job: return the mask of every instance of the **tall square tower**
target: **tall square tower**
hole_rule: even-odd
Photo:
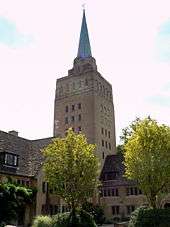
[[[64,137],[68,128],[72,127],[74,131],[78,133],[81,131],[87,138],[89,143],[94,143],[97,145],[96,154],[100,161],[102,166],[107,155],[111,154],[115,154],[116,150],[115,127],[115,121],[113,100],[112,93],[112,87],[110,83],[104,79],[98,71],[95,59],[92,57],[90,44],[86,20],[85,11],[84,9],[80,36],[79,47],[77,56],[74,61],[73,68],[69,70],[67,76],[57,79],[54,112],[54,136],[59,136]]]

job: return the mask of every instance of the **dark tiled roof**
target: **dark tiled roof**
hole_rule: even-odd
[[[0,172],[5,173],[13,173],[17,175],[31,176],[35,176],[40,167],[43,160],[42,154],[41,153],[41,149],[45,146],[46,146],[50,143],[52,138],[49,138],[32,141],[16,136],[12,135],[12,134],[1,131],[0,132],[0,152],[7,152],[15,154],[19,156],[19,163],[17,168],[5,168],[1,166],[0,171]]]
[[[119,185],[133,184],[135,183],[131,181],[126,179],[124,176],[125,171],[125,167],[123,163],[123,156],[119,154],[114,154],[116,155],[109,155],[106,157],[104,165],[100,176],[100,180],[101,180],[103,185],[108,186],[112,184]],[[114,179],[108,179],[107,175],[112,175],[113,173]]]

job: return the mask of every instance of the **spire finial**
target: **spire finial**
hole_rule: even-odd
[[[82,6],[84,12],[86,4],[86,3],[83,3]]]
[[[89,38],[87,25],[86,21],[85,10],[85,4],[82,5],[83,9],[83,16],[81,28],[79,43],[79,45],[77,57],[80,58],[87,58],[92,56],[91,54],[91,50]]]

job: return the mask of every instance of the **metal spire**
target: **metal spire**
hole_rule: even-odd
[[[79,45],[77,57],[80,58],[87,58],[92,56],[91,54],[91,50],[89,38],[87,24],[86,22],[85,9],[83,9],[83,16],[81,28],[79,43]]]

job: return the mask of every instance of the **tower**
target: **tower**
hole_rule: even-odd
[[[81,132],[86,135],[89,143],[94,143],[97,145],[96,154],[100,161],[102,166],[107,155],[114,154],[116,149],[115,130],[115,124],[114,109],[111,84],[103,78],[97,70],[96,60],[92,57],[87,25],[86,21],[85,10],[83,10],[83,16],[81,28],[79,44],[77,57],[74,59],[73,68],[69,70],[67,76],[57,79],[56,86],[56,90],[54,110],[54,136],[60,135],[61,137],[65,136],[66,130],[71,127],[72,127],[75,132]]]

